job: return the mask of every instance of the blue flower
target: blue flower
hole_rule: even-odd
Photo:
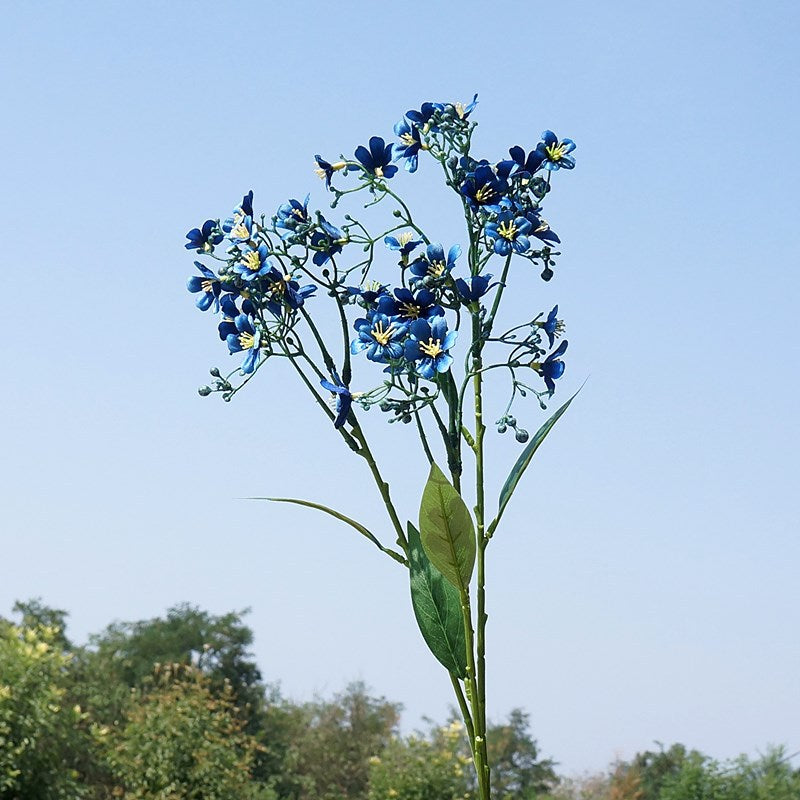
[[[398,237],[389,235],[384,238],[385,243],[389,249],[399,251],[404,264],[407,260],[407,256],[419,245],[423,243],[423,239],[414,239],[414,234],[410,231],[401,232]]]
[[[554,394],[555,388],[554,381],[563,375],[565,368],[565,363],[559,359],[567,349],[568,343],[565,339],[554,352],[546,358],[544,362],[532,362],[530,365],[537,373],[543,377],[550,395]]]
[[[551,311],[545,321],[541,321],[537,323],[540,328],[544,330],[548,337],[550,347],[553,347],[555,339],[559,337],[564,332],[564,324],[562,320],[557,319],[558,309],[558,304]]]
[[[301,288],[291,274],[285,274],[276,268],[272,267],[264,277],[267,309],[276,317],[280,317],[284,306],[294,311],[303,306],[305,298],[315,294],[317,287],[313,284],[309,284]]]
[[[402,358],[403,352],[403,341],[407,335],[408,325],[395,318],[391,318],[384,314],[377,312],[370,314],[368,318],[356,320],[354,327],[359,336],[351,342],[350,350],[354,355],[367,349],[367,358],[373,361],[384,363]]]
[[[216,220],[207,220],[202,226],[202,228],[196,228],[189,231],[185,237],[190,241],[185,244],[185,248],[191,250],[193,249],[199,252],[212,252],[215,245],[219,244],[224,238],[223,234],[219,231]]]
[[[470,103],[466,106],[462,103],[456,102],[453,107],[458,118],[466,121],[471,113],[477,105],[477,99],[478,97],[477,92]]]
[[[560,243],[560,239],[556,233],[551,229],[548,222],[539,216],[537,212],[531,209],[524,214],[531,224],[531,231],[532,235],[547,243]]]
[[[369,309],[374,308],[380,297],[388,293],[388,286],[381,284],[376,281],[371,281],[362,287],[345,287],[347,292],[348,296],[358,298],[361,305]]]
[[[392,156],[392,144],[386,144],[382,137],[372,136],[369,141],[369,150],[361,144],[355,151],[355,157],[362,165],[366,172],[379,178],[383,177],[389,179],[394,176],[398,168],[391,164]]]
[[[485,234],[494,240],[494,252],[505,257],[513,251],[521,254],[530,248],[530,241],[526,235],[531,231],[532,226],[529,220],[522,216],[515,216],[514,211],[503,211],[498,215],[497,219],[488,223],[485,228]]]
[[[219,299],[223,317],[218,326],[219,338],[225,342],[229,334],[234,334],[238,333],[235,323],[235,319],[242,313],[248,316],[253,316],[255,313],[255,307],[251,300],[247,297],[243,299],[241,313],[237,308],[234,294],[225,294]]]
[[[416,370],[419,375],[429,380],[434,380],[437,374],[446,372],[453,362],[453,358],[448,352],[455,343],[457,336],[457,331],[448,331],[445,317],[435,317],[430,321],[419,319],[411,323],[409,327],[410,336],[405,345],[404,352],[405,358],[411,362],[419,362],[416,366]]]
[[[212,271],[199,262],[195,261],[195,265],[203,276],[192,276],[187,281],[187,288],[189,292],[196,293],[201,292],[202,294],[196,299],[196,306],[203,311],[208,310],[213,304],[215,313],[219,310],[219,298],[222,287],[221,279]]]
[[[504,177],[498,175],[489,164],[479,164],[474,172],[468,173],[465,180],[459,188],[460,193],[465,197],[470,208],[476,212],[481,209],[497,212],[501,211],[500,202],[509,189],[508,184]]]
[[[319,383],[326,389],[334,393],[336,397],[336,408],[337,414],[334,422],[334,426],[337,430],[342,427],[346,420],[352,405],[353,397],[348,388],[341,380],[335,371],[332,373],[333,383],[323,379]]]
[[[291,199],[280,206],[277,211],[275,225],[276,229],[280,229],[279,234],[283,240],[290,237],[300,229],[310,224],[310,220],[307,209],[310,196],[307,194],[302,204],[297,199]]]
[[[531,151],[527,156],[522,148],[518,146],[510,148],[509,153],[515,165],[514,178],[530,179],[541,166],[545,157],[539,152],[538,148]]]
[[[414,293],[409,289],[401,287],[394,290],[394,297],[387,294],[383,295],[377,299],[377,308],[379,312],[390,317],[398,317],[405,320],[414,320],[420,318],[429,318],[443,315],[444,311],[442,307],[436,304],[436,296],[428,289],[424,288]]]
[[[418,156],[420,149],[426,149],[421,140],[419,129],[415,126],[410,125],[406,119],[403,119],[394,125],[394,131],[400,140],[400,144],[394,144],[392,149],[394,160],[402,158],[406,159],[405,169],[411,173],[416,172],[418,165]]]
[[[230,233],[231,230],[237,223],[242,221],[246,216],[252,219],[254,215],[252,202],[253,200],[253,191],[251,190],[248,194],[244,196],[241,204],[233,210],[232,216],[224,221],[222,225],[222,230],[226,233]]]
[[[455,283],[459,295],[466,303],[473,303],[478,301],[487,292],[490,287],[491,274],[483,274],[470,277],[469,285],[464,279],[460,278],[456,279]]]
[[[254,226],[257,230],[257,225],[254,225],[252,217],[248,215],[234,219],[229,231],[228,236],[231,242],[235,244],[243,244],[252,240]]]
[[[434,116],[444,110],[445,105],[441,103],[427,102],[422,104],[420,111],[412,110],[407,111],[405,115],[413,124],[425,130],[427,125],[429,130],[438,131],[438,128],[430,124]]]
[[[410,280],[413,286],[421,283],[428,284],[441,282],[448,277],[455,264],[456,259],[461,255],[461,249],[459,245],[453,245],[449,250],[446,258],[441,244],[435,243],[427,246],[425,255],[418,258],[410,265],[409,269],[412,275]]]
[[[317,164],[316,173],[320,178],[325,180],[326,185],[326,189],[330,190],[331,186],[331,180],[334,172],[342,170],[346,170],[347,164],[341,161],[332,164],[324,159],[319,155],[315,155],[315,160]]]
[[[322,231],[316,231],[311,235],[310,244],[311,248],[317,250],[314,255],[312,260],[315,265],[320,266],[324,265],[331,257],[342,251],[342,245],[349,241],[347,235],[340,229],[332,225],[322,218],[320,218],[320,224]]]
[[[236,332],[227,334],[226,339],[230,353],[246,351],[247,355],[241,367],[241,372],[245,374],[252,373],[257,365],[260,355],[260,333],[256,328],[251,318],[244,314],[239,314],[234,321]]]
[[[239,259],[233,266],[233,271],[240,275],[241,279],[249,283],[258,278],[268,273],[272,267],[270,263],[267,259],[268,249],[266,245],[262,244],[256,249],[249,247],[244,248]]]
[[[570,169],[574,168],[575,164],[575,159],[570,153],[576,148],[576,144],[570,139],[564,139],[559,142],[558,137],[551,131],[547,130],[542,133],[543,141],[538,144],[535,152],[542,157],[542,164],[546,169],[554,171],[561,168]]]

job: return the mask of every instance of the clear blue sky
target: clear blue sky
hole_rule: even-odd
[[[529,711],[542,748],[569,771],[602,767],[610,758],[676,739],[722,758],[781,742],[800,750],[798,526],[798,182],[800,13],[795,3],[691,2],[399,4],[6,3],[0,41],[0,211],[5,222],[1,495],[0,614],[17,599],[36,595],[71,612],[72,635],[80,641],[112,620],[150,617],[183,600],[217,612],[250,607],[262,672],[297,700],[337,690],[356,677],[406,706],[409,727],[425,714],[442,719],[450,702],[448,681],[426,652],[413,621],[403,572],[351,531],[308,511],[237,500],[252,494],[298,495],[334,503],[379,528],[384,518],[367,476],[285,372],[267,371],[230,405],[195,394],[211,365],[230,363],[211,322],[184,289],[193,259],[183,248],[184,232],[210,216],[224,216],[250,187],[260,208],[270,210],[291,195],[325,202],[310,163],[314,153],[348,153],[425,100],[465,100],[480,92],[478,146],[488,158],[502,158],[513,143],[532,148],[545,127],[577,140],[577,170],[560,178],[546,215],[565,243],[554,282],[530,281],[514,298],[519,315],[560,304],[571,341],[562,397],[591,375],[583,393],[543,449],[490,552],[489,702],[497,719],[517,704]],[[415,509],[423,478],[403,438],[376,419],[374,437],[395,461],[389,475],[400,504]],[[457,209],[422,197],[422,214],[442,225],[442,240],[456,235]],[[511,441],[494,439],[494,492],[518,451]],[[414,183],[403,173],[396,184],[413,192],[434,173],[423,164]]]

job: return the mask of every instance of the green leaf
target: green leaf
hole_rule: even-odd
[[[287,498],[263,497],[253,497],[248,499],[296,504],[322,511],[349,525],[359,532],[373,543],[381,550],[389,555],[395,560],[405,565],[407,563],[404,557],[398,553],[386,547],[362,524],[343,514],[324,505],[306,500]]]
[[[430,561],[425,553],[418,530],[409,521],[408,528],[410,584],[413,610],[420,630],[431,652],[448,671],[462,679],[466,674],[466,641],[459,592]]]
[[[422,545],[429,559],[452,585],[461,591],[468,591],[476,554],[476,540],[473,522],[464,500],[434,462],[431,466],[429,477],[422,496],[419,519],[419,528]]]
[[[500,518],[524,472],[530,463],[534,455],[545,438],[558,420],[565,412],[578,393],[577,391],[573,396],[552,415],[541,427],[528,443],[512,469],[500,492],[499,501],[499,507],[496,522]]]

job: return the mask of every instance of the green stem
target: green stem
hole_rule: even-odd
[[[475,421],[474,451],[476,458],[476,501],[475,510],[477,533],[477,632],[476,650],[477,654],[476,674],[477,694],[477,718],[475,722],[478,734],[481,738],[484,752],[484,780],[488,798],[490,782],[490,766],[486,757],[486,677],[485,654],[485,629],[487,620],[485,590],[485,552],[487,540],[485,533],[484,458],[484,436],[486,428],[483,422],[482,395],[482,343],[481,319],[473,314],[472,321],[474,409]]]
[[[449,673],[453,687],[465,725],[474,757],[474,727],[471,714],[459,680],[453,673]]]
[[[385,505],[390,518],[397,534],[397,543],[402,549],[405,555],[409,557],[409,548],[405,533],[390,495],[389,485],[383,478],[368,444],[362,429],[352,415],[353,436],[361,446],[358,452],[367,462],[374,479]]]
[[[489,767],[486,749],[485,730],[481,726],[481,720],[484,716],[481,709],[479,685],[476,675],[475,646],[475,636],[472,624],[472,613],[468,590],[463,587],[460,592],[462,617],[466,641],[467,668],[466,681],[468,685],[468,693],[471,709],[471,717],[473,724],[473,731],[471,739],[473,758],[480,795],[480,800],[489,800]]]

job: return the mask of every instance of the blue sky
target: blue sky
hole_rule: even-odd
[[[406,706],[409,727],[425,714],[442,719],[450,702],[448,682],[426,652],[412,619],[404,574],[351,531],[305,510],[243,502],[251,494],[297,495],[335,504],[380,529],[384,518],[367,476],[284,370],[266,371],[230,405],[196,396],[210,366],[230,363],[210,321],[184,289],[193,259],[183,248],[185,231],[209,217],[225,216],[249,188],[267,213],[291,195],[327,202],[310,165],[313,153],[348,154],[425,100],[465,100],[479,92],[477,149],[497,160],[514,144],[532,148],[545,127],[577,140],[577,169],[559,178],[544,210],[565,244],[551,284],[523,275],[508,311],[511,320],[559,303],[571,341],[562,397],[590,377],[585,389],[542,450],[489,553],[489,694],[495,718],[522,705],[544,750],[570,771],[592,769],[660,742],[682,741],[721,758],[783,742],[798,750],[799,693],[797,485],[798,247],[796,212],[800,11],[789,2],[562,3],[365,4],[55,3],[8,7],[0,37],[0,207],[9,239],[1,255],[7,294],[3,356],[4,456],[1,461],[0,614],[30,595],[70,610],[73,636],[79,641],[114,619],[145,619],[182,600],[219,612],[250,607],[261,670],[297,699],[334,691],[356,677]],[[425,472],[403,434],[371,418],[397,500],[413,514]],[[457,207],[429,189],[435,173],[424,163],[416,177],[396,179],[445,241],[459,236]],[[491,491],[496,492],[518,451],[511,440],[493,437]],[[534,429],[542,417],[529,406],[525,426]]]

